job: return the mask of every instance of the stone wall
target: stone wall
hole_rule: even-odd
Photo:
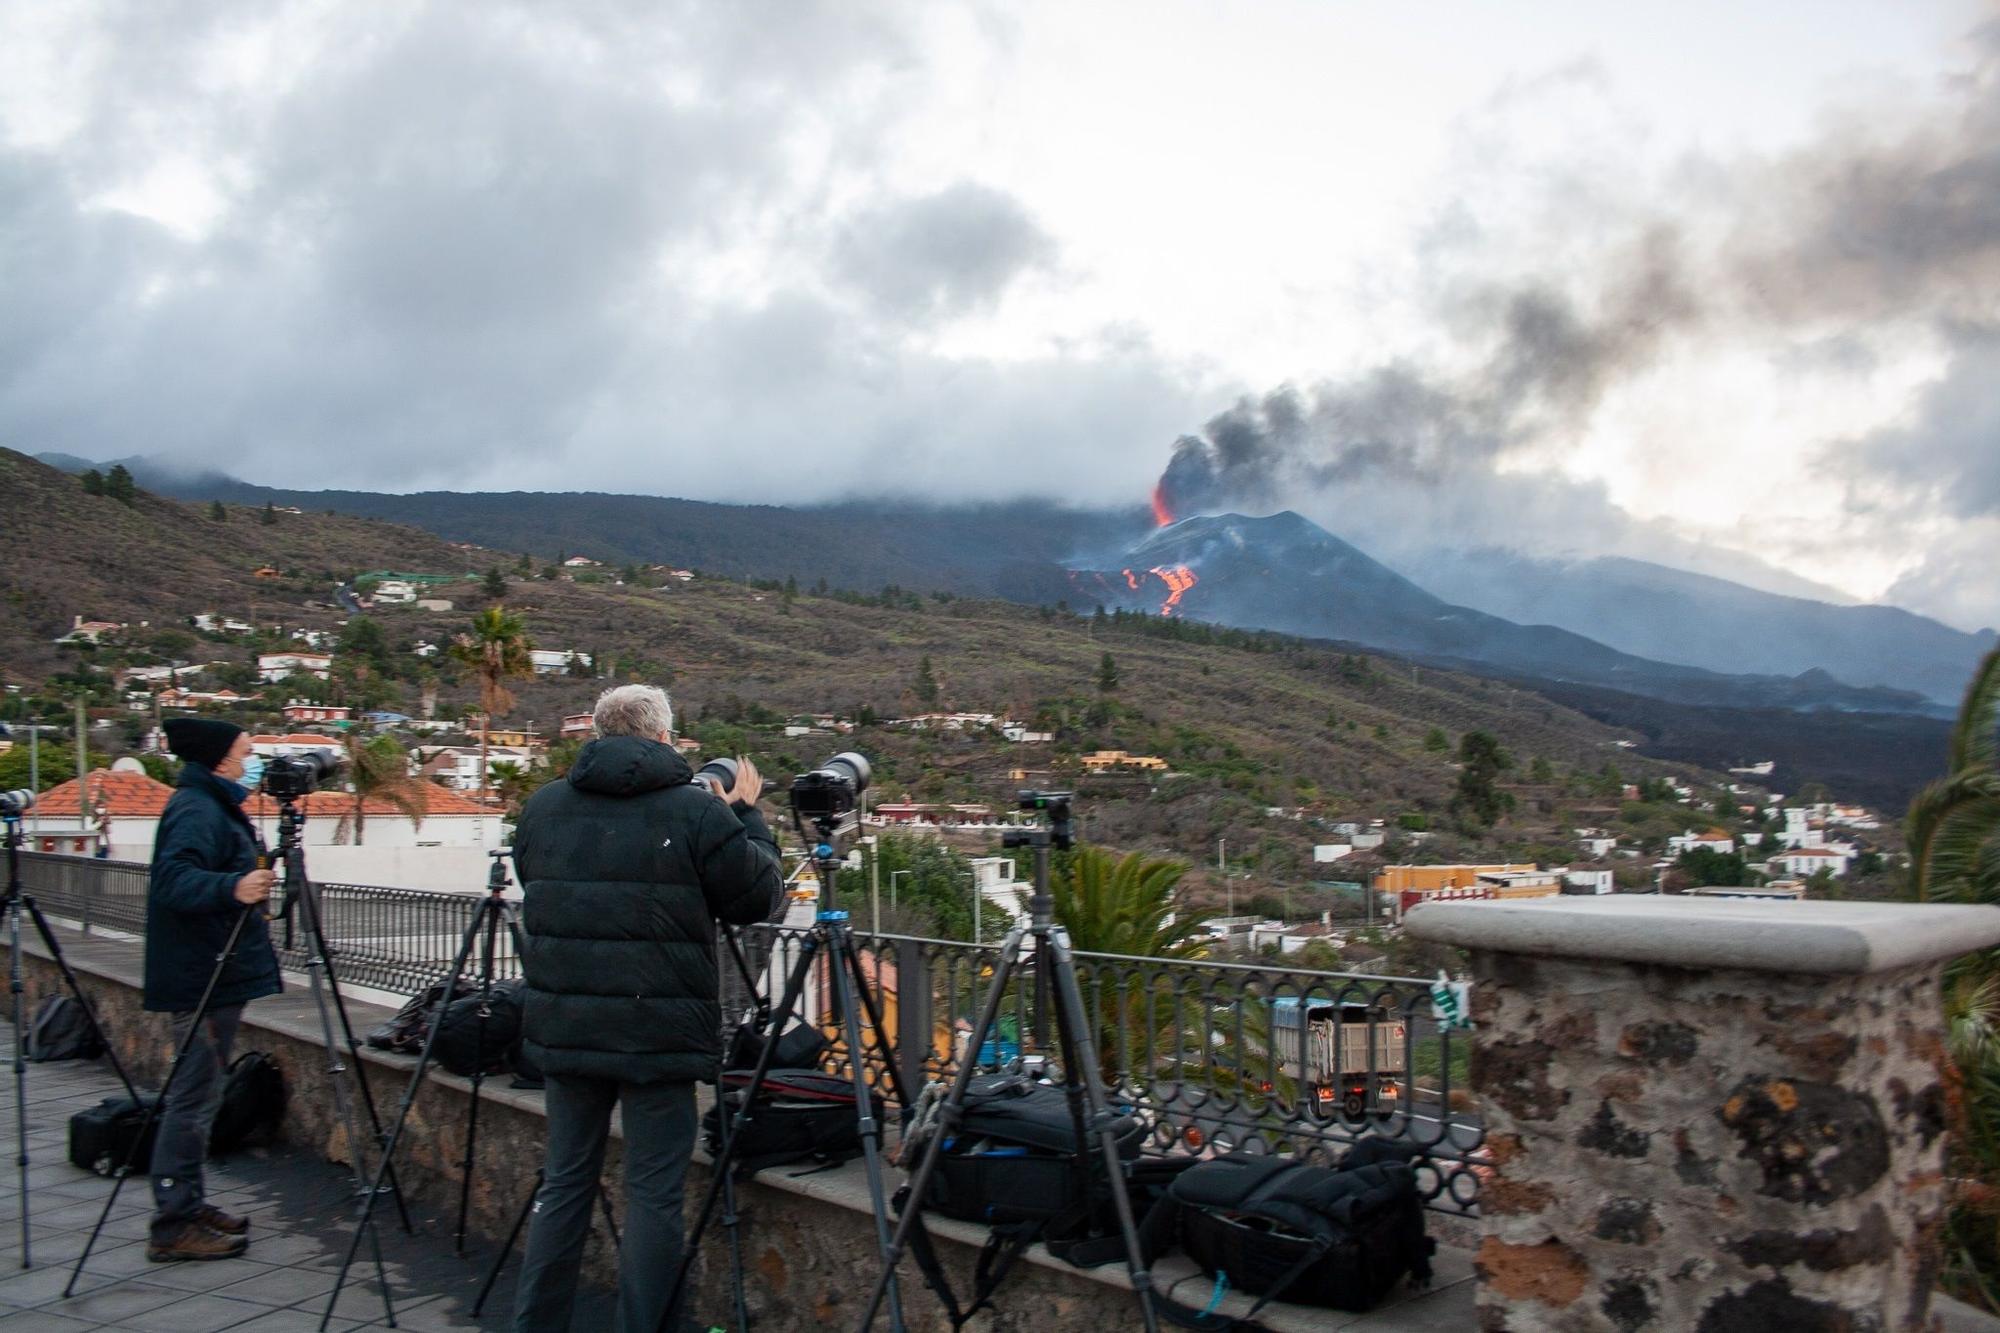
[[[1859,904],[1795,904],[1773,923],[1756,909],[1686,899],[1545,905],[1483,904],[1419,909],[1411,933],[1469,947],[1474,982],[1472,1084],[1484,1111],[1492,1174],[1483,1184],[1478,1306],[1481,1329],[1608,1333],[1687,1329],[1705,1333],[1880,1333],[1935,1328],[1931,1312],[1946,1194],[1943,1170],[1949,1102],[1939,984],[1946,957],[2000,936],[2000,911],[1946,907],[1978,916],[1920,923],[1933,936],[1914,941],[1892,913]]]
[[[1836,981],[1529,958],[1475,953],[1474,1018],[1482,1030],[1510,1034],[1474,1047],[1472,1078],[1485,1107],[1494,1171],[1481,1200],[1489,1224],[1479,1251],[1482,1329],[1698,1329],[1710,1333],[1925,1328],[1935,1274],[1946,1113],[1938,1040],[1936,968]]]

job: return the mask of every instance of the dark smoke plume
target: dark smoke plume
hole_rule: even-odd
[[[1771,346],[1774,359],[1878,329],[1942,340],[1957,366],[1984,357],[2000,324],[2000,18],[1970,34],[1973,62],[1924,121],[1898,124],[1866,114],[1811,148],[1773,160],[1709,166],[1699,179],[1719,182],[1713,206],[1733,224],[1720,240],[1697,246],[1669,219],[1652,221],[1637,243],[1612,251],[1578,275],[1500,282],[1448,292],[1437,313],[1473,354],[1472,370],[1398,361],[1299,390],[1289,386],[1239,402],[1210,421],[1200,436],[1181,436],[1161,480],[1161,500],[1176,517],[1219,508],[1269,509],[1360,479],[1433,487],[1491,485],[1497,465],[1513,450],[1560,444],[1581,434],[1609,391],[1654,365],[1676,336],[1697,331],[1750,335]],[[1936,463],[1948,473],[1976,465],[1955,439],[1939,438]]]

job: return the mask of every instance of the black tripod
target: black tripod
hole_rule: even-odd
[[[1034,855],[1034,892],[1030,900],[1030,925],[1015,925],[1000,945],[998,962],[979,1018],[916,1169],[909,1181],[906,1209],[885,1252],[884,1264],[858,1328],[869,1330],[920,1219],[921,1204],[946,1143],[957,1133],[979,1053],[993,1031],[1010,980],[1022,965],[1023,945],[1032,936],[1037,997],[1034,1030],[1037,1043],[1045,1042],[1045,1017],[1052,994],[1066,1092],[1078,1147],[1074,1158],[1081,1198],[1088,1200],[1091,1170],[1083,1145],[1094,1140],[1104,1179],[1108,1183],[1126,1255],[1127,1269],[1147,1333],[1158,1333],[1149,1272],[1144,1260],[1113,1127],[1116,1117],[1110,1108],[1066,930],[1054,923],[1049,884],[1050,848],[1074,845],[1070,792],[1021,792],[1020,806],[1047,816],[1042,826],[1005,833],[1002,845],[1032,847]]]
[[[689,1238],[670,1294],[664,1327],[674,1329],[704,1233],[725,1196],[734,1215],[732,1174],[742,1133],[752,1118],[756,1095],[771,1071],[780,1038],[798,1007],[816,958],[825,950],[830,1017],[842,1027],[856,1099],[859,1133],[879,1247],[887,1254],[890,1241],[889,1211],[881,1170],[881,1129],[868,1083],[860,1023],[864,1014],[875,1035],[894,1096],[906,1114],[911,1105],[875,999],[854,946],[848,913],[835,908],[836,876],[839,864],[833,844],[842,811],[813,816],[812,857],[821,882],[820,908],[813,928],[803,937],[778,1004],[770,1015],[757,1063],[736,1112],[730,1116],[718,1082],[717,1117],[722,1133],[721,1151],[712,1167],[712,1178]],[[899,1291],[891,1264],[885,1280],[894,1331],[905,1330]],[[794,820],[803,838],[806,824],[794,806]],[[739,1320],[745,1309],[737,1273]]]
[[[10,986],[13,998],[14,1058],[18,1143],[17,1161],[21,1193],[21,1267],[31,1267],[25,1062],[26,1026],[21,941],[21,915],[25,908],[64,981],[87,1018],[113,1068],[135,1105],[141,1100],[105,1034],[94,1010],[81,988],[36,901],[25,891],[20,878],[19,857],[22,835],[19,825],[22,805],[0,795],[0,823],[4,823],[8,874],[5,900],[8,913],[10,952]]]
[[[545,1177],[545,1168],[538,1168],[534,1183],[517,1214],[506,1239],[488,1270],[471,1309],[471,1315],[477,1319],[533,1210],[533,1206]],[[614,1247],[622,1248],[622,1239],[617,1226],[608,1192],[600,1181],[598,1188],[599,1201]]]
[[[433,1058],[435,1045],[475,942],[481,944],[475,1043],[475,1063],[455,1237],[455,1250],[463,1251],[478,1126],[479,1092],[485,1076],[486,1028],[491,1015],[499,932],[504,924],[518,959],[525,954],[515,907],[503,897],[510,884],[506,864],[511,848],[490,850],[491,865],[485,896],[468,924],[446,978],[442,994],[383,1149],[383,1156],[373,1185],[363,1192],[363,1203],[356,1230],[338,1272],[320,1327],[327,1327],[364,1233],[372,1235],[372,1211],[384,1181],[391,1178],[394,1156]]]

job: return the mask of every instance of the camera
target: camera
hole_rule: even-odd
[[[341,759],[317,751],[275,757],[267,762],[261,786],[265,792],[281,801],[298,799],[312,792],[336,775],[342,767]]]
[[[17,789],[0,793],[0,819],[17,819],[26,811],[34,806],[36,799],[36,793],[30,789]]]
[[[1074,845],[1073,792],[1023,789],[1017,792],[1017,809],[1042,815],[1046,823],[1040,826],[1011,829],[1002,834],[1002,846],[1008,848],[1044,845],[1067,849]]]
[[[720,757],[708,761],[695,773],[692,781],[719,796],[735,787],[740,768],[739,760],[729,757]]]
[[[819,768],[794,777],[790,793],[794,815],[802,819],[829,820],[837,819],[853,810],[857,795],[869,786],[872,767],[861,753],[849,751],[835,754]]]

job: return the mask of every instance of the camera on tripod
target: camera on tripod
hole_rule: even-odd
[[[836,821],[854,809],[857,796],[869,786],[872,767],[863,755],[852,751],[835,754],[819,768],[795,777],[789,790],[795,818],[817,822]]]
[[[705,763],[695,772],[692,781],[719,797],[735,787],[741,766],[739,761],[732,757],[718,757]]]
[[[1012,829],[1002,833],[1002,846],[1008,848],[1034,846],[1038,836],[1045,831],[1049,843],[1058,848],[1070,848],[1074,841],[1073,807],[1074,793],[1070,791],[1044,791],[1024,789],[1017,792],[1017,809],[1042,815],[1046,822],[1045,827]]]
[[[30,789],[17,789],[0,793],[0,819],[18,819],[36,803],[36,793]]]
[[[266,793],[281,801],[297,800],[307,795],[335,777],[344,765],[342,759],[320,752],[276,756],[267,762],[261,786]]]

